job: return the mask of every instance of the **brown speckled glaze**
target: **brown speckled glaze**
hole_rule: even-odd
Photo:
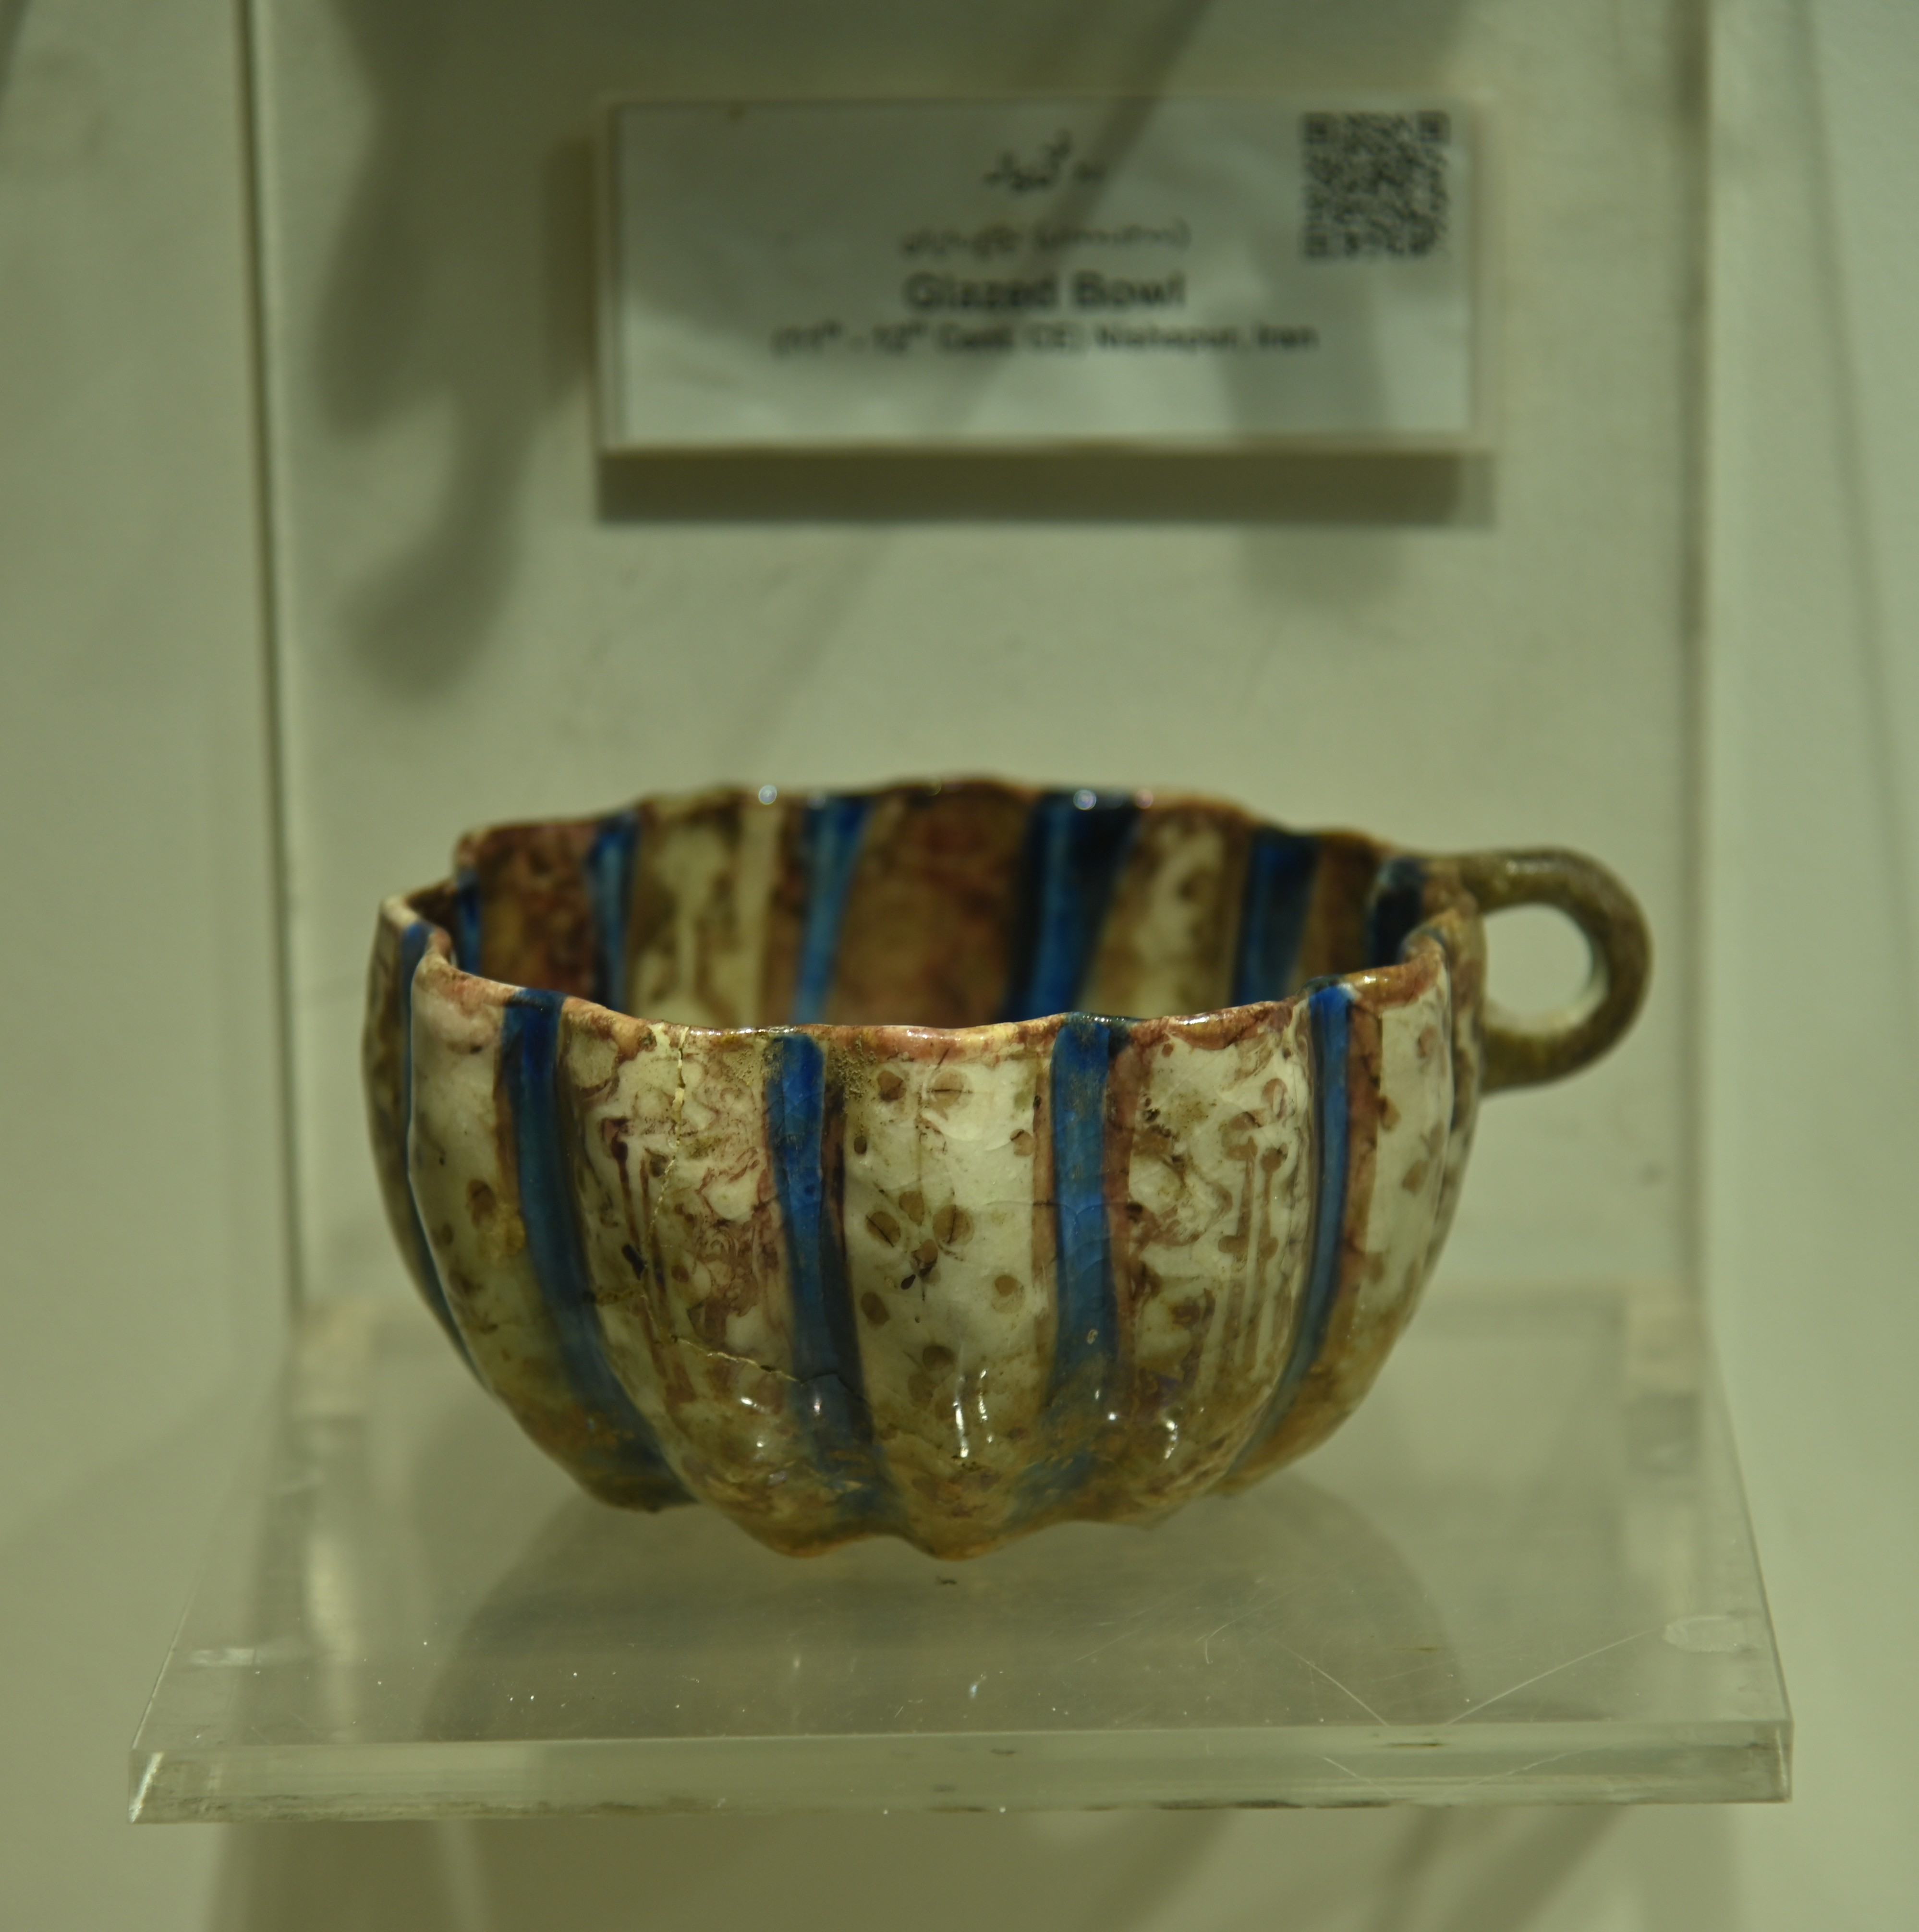
[[[972,781],[793,800],[740,791],[650,800],[599,820],[493,828],[461,842],[453,880],[386,903],[376,932],[365,1044],[368,1109],[383,1198],[416,1283],[482,1382],[593,1494],[644,1509],[698,1498],[791,1552],[890,1533],[943,1558],[970,1556],[1064,1517],[1148,1521],[1207,1490],[1242,1486],[1322,1442],[1362,1397],[1418,1300],[1455,1209],[1481,1089],[1556,1077],[1602,1052],[1631,1022],[1647,971],[1644,922],[1611,875],[1566,853],[1419,858],[1351,833],[1293,834],[1206,799],[1056,792]],[[1527,1028],[1485,1018],[1482,911],[1524,902],[1559,905],[1593,943],[1594,986],[1578,1011]]]

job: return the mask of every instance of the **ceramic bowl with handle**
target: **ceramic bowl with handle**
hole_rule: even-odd
[[[1293,832],[1203,797],[1050,790],[974,780],[790,799],[768,788],[650,799],[602,818],[494,826],[461,841],[452,878],[382,907],[370,976],[364,1064],[375,1158],[390,1220],[420,1291],[482,1384],[593,1495],[641,1509],[699,1499],[789,1552],[890,1533],[944,1558],[973,1555],[1059,1519],[1149,1521],[1206,1490],[1242,1486],[1322,1442],[1362,1398],[1417,1302],[1454,1212],[1481,1094],[1557,1078],[1603,1053],[1632,1022],[1648,970],[1645,925],[1624,888],[1593,862],[1560,850],[1422,856],[1349,832]],[[1591,982],[1573,1009],[1527,1026],[1485,1010],[1484,916],[1519,903],[1559,908],[1590,943]]]

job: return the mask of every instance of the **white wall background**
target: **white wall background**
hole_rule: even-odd
[[[1282,819],[1358,825],[1437,850],[1554,842],[1598,853],[1632,884],[1659,936],[1660,965],[1629,1047],[1582,1078],[1485,1114],[1447,1266],[1484,1280],[1683,1275],[1691,1263],[1686,1103],[1692,940],[1688,744],[1697,484],[1692,354],[1699,183],[1695,0],[1391,0],[1277,8],[1267,0],[922,0],[908,16],[878,0],[549,0],[539,10],[443,0],[258,0],[279,652],[283,674],[301,1251],[314,1293],[407,1294],[367,1174],[357,1052],[369,908],[387,890],[443,872],[453,830],[482,820],[596,810],[638,792],[771,779],[789,788],[978,770],[1053,774],[1059,782],[1209,790]],[[627,464],[596,501],[592,448],[591,106],[605,96],[845,98],[1164,88],[1188,94],[1368,86],[1493,98],[1492,150],[1512,157],[1491,195],[1499,457],[1461,476],[1433,459],[1115,462]]]
[[[9,836],[0,865],[0,1222],[13,1237],[0,1374],[0,1924],[29,1927],[482,1928],[692,1925],[776,1910],[789,1924],[1368,1928],[1368,1932],[1609,1932],[1908,1924],[1919,1882],[1900,1742],[1914,1711],[1919,1414],[1905,1392],[1918,1329],[1907,1244],[1919,1048],[1908,990],[1919,856],[1919,390],[1905,322],[1919,308],[1909,206],[1919,162],[1919,11],[1902,0],[1729,0],[1720,38],[1721,204],[1716,269],[1709,1235],[1716,1313],[1800,1730],[1797,1800],[1774,1810],[645,1822],[241,1831],[125,1826],[124,1753],[274,1347],[282,1281],[266,778],[261,742],[236,48],[221,0],[35,0],[20,20],[0,101],[0,790]]]

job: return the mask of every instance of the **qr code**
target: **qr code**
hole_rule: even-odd
[[[1302,124],[1305,176],[1304,250],[1308,258],[1332,260],[1383,256],[1415,259],[1430,254],[1446,238],[1449,201],[1447,172],[1451,135],[1449,116],[1443,112],[1397,112],[1307,113]]]

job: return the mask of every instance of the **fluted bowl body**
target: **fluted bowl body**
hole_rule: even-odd
[[[454,878],[382,907],[370,978],[365,1066],[375,1156],[390,1220],[420,1291],[481,1382],[595,1496],[646,1509],[697,1498],[790,1552],[892,1533],[944,1558],[974,1554],[1061,1518],[1150,1520],[1206,1490],[1247,1483],[1323,1441],[1364,1396],[1421,1294],[1458,1200],[1482,1081],[1484,929],[1467,862],[1419,858],[1353,833],[1293,833],[1205,799],[1053,792],[972,781],[797,800],[735,790],[648,800],[602,819],[494,827],[461,842]]]

